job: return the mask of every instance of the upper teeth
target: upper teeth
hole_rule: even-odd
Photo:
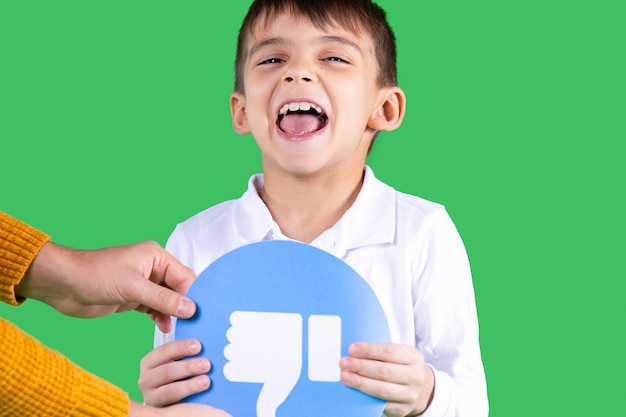
[[[292,102],[284,105],[279,111],[279,115],[283,115],[290,111],[297,111],[299,110],[304,111],[308,111],[311,109],[315,110],[318,114],[322,114],[322,109],[318,106],[312,103],[306,102]]]

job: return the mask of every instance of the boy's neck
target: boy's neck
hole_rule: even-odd
[[[363,170],[339,175],[332,175],[309,177],[287,177],[264,172],[264,186],[260,196],[268,208],[274,220],[279,226],[283,234],[288,237],[306,243],[310,243],[322,233],[336,224],[355,201],[361,188],[363,179]]]

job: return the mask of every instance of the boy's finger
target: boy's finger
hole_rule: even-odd
[[[150,375],[149,381],[143,380],[139,384],[148,390],[153,389],[158,389],[157,387],[169,385],[178,381],[208,373],[211,368],[210,362],[205,358],[195,358],[190,360],[178,361],[174,361],[161,366],[158,368],[158,372],[152,372]],[[148,375],[146,372],[146,378]]]
[[[193,394],[204,391],[210,387],[210,378],[206,375],[202,375],[188,379],[179,381],[166,385],[160,387],[147,395],[145,399],[146,404],[153,406],[160,407],[166,406],[177,402]]]
[[[176,341],[164,344],[154,349],[143,357],[140,364],[141,369],[152,369],[167,363],[198,354],[201,350],[201,345],[199,341],[193,340],[186,340],[182,341]]]
[[[168,411],[172,411],[172,414],[167,414],[168,417],[193,416],[194,417],[233,417],[226,412],[207,405],[187,403],[188,404],[179,404],[164,410]]]
[[[419,350],[411,346],[398,344],[386,344],[364,343],[354,343],[349,346],[348,351],[352,357],[366,359],[375,360],[383,362],[391,362],[399,364],[408,365],[415,363],[423,359],[423,356]]]
[[[396,384],[373,379],[347,371],[341,372],[340,381],[348,386],[380,399],[387,401],[395,401],[399,396],[402,391],[403,387]]]
[[[407,383],[408,379],[407,374],[407,367],[404,365],[394,363],[377,361],[377,360],[362,359],[350,357],[345,357],[341,359],[340,364],[341,369],[350,373],[373,380],[403,384]]]

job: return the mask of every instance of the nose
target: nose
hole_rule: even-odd
[[[286,82],[292,82],[297,80],[300,81],[307,82],[311,82],[312,80],[312,78],[304,76],[300,77],[296,76],[297,77],[290,76],[286,76],[285,79]]]
[[[291,65],[288,65],[284,75],[284,81],[288,83],[297,82],[309,83],[315,81],[315,76],[311,70],[308,66],[301,62],[292,62]]]

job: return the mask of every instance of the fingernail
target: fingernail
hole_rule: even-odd
[[[204,376],[200,376],[197,381],[198,383],[198,387],[202,389],[207,389],[210,385],[210,380],[208,376],[202,375]]]
[[[339,364],[340,368],[345,369],[349,367],[349,358],[343,357],[342,359],[341,357]]]
[[[201,372],[208,372],[210,369],[210,362],[207,360],[200,360],[198,363],[198,371]]]
[[[188,316],[192,313],[194,304],[192,300],[186,297],[182,297],[179,302],[176,312],[177,316]]]

